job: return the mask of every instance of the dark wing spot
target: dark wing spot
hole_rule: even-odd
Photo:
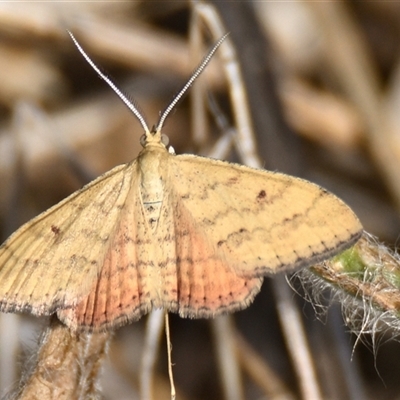
[[[55,235],[59,235],[60,233],[60,228],[54,225],[51,226],[51,230]]]
[[[266,193],[265,190],[261,190],[258,195],[257,198],[259,200],[264,199],[266,197]]]

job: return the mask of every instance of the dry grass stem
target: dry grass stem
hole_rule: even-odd
[[[76,335],[72,333],[56,319],[53,319],[50,325],[44,332],[40,341],[40,347],[37,354],[37,360],[22,386],[18,395],[13,398],[20,400],[33,400],[92,399],[100,398],[98,381],[101,364],[106,353],[107,343],[112,334],[86,334]]]
[[[237,353],[235,347],[235,343],[234,339],[235,335],[235,327],[231,316],[227,315],[228,316],[221,316],[212,321],[211,323],[215,345],[215,349],[217,357],[223,390],[225,400],[242,400],[245,398],[241,376],[240,365],[237,359]]]

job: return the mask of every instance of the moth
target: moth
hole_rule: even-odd
[[[168,147],[166,138],[161,132],[165,119],[181,97],[204,69],[224,38],[217,43],[173,101],[162,114],[155,128],[150,130],[138,110],[116,86],[100,71],[70,34],[78,49],[93,68],[112,88],[139,120],[144,130],[141,142],[143,148],[137,158],[126,164],[117,166],[18,229],[0,248],[0,310],[4,312],[29,312],[35,315],[50,315],[54,313],[72,330],[98,332],[116,328],[139,318],[153,309],[160,308],[191,318],[207,318],[248,307],[260,289],[264,276],[309,266],[331,257],[353,245],[361,236],[362,226],[355,214],[344,202],[326,190],[310,182],[283,174],[193,155],[176,155]]]

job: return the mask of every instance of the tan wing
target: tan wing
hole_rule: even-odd
[[[104,254],[111,239],[121,211],[124,207],[132,182],[132,175],[136,173],[136,161],[129,164],[118,166],[95,180],[83,188],[21,227],[0,248],[0,312],[29,311],[36,315],[51,314],[58,308],[70,307],[86,294],[103,266]]]
[[[87,294],[74,306],[67,309],[60,309],[57,313],[61,321],[74,330],[83,331],[98,332],[116,328],[139,318],[150,311],[154,307],[162,307],[158,300],[159,266],[155,261],[154,239],[144,217],[144,211],[139,191],[131,191],[125,207],[122,211],[118,224],[114,228],[115,234],[107,247],[102,268]],[[133,182],[133,186],[138,187],[137,182]]]
[[[231,264],[231,260],[226,259],[223,253],[218,251],[212,238],[199,222],[193,218],[191,211],[185,207],[185,203],[175,190],[175,181],[170,181],[172,187],[166,200],[165,212],[161,213],[163,220],[162,226],[170,228],[164,232],[158,232],[157,241],[162,244],[162,252],[164,256],[161,260],[161,279],[164,289],[161,293],[163,302],[163,307],[169,311],[176,312],[182,317],[199,318],[210,318],[222,313],[233,312],[248,307],[260,289],[263,279],[262,277],[246,277],[238,275]],[[186,183],[190,182],[186,176]]]
[[[193,156],[185,155],[171,158],[169,173],[173,188],[182,203],[182,207],[189,213],[198,231],[208,238],[214,252],[241,276],[255,277],[290,269],[308,266],[332,256],[349,247],[357,241],[362,232],[362,226],[350,208],[334,195],[316,185],[304,180],[282,174],[259,170],[235,164]]]

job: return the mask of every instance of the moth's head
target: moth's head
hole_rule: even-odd
[[[169,143],[169,139],[167,135],[161,133],[161,130],[157,129],[154,125],[151,131],[146,130],[144,134],[142,135],[140,139],[140,143],[143,148],[150,146],[161,146],[165,148],[167,148],[167,147]]]

